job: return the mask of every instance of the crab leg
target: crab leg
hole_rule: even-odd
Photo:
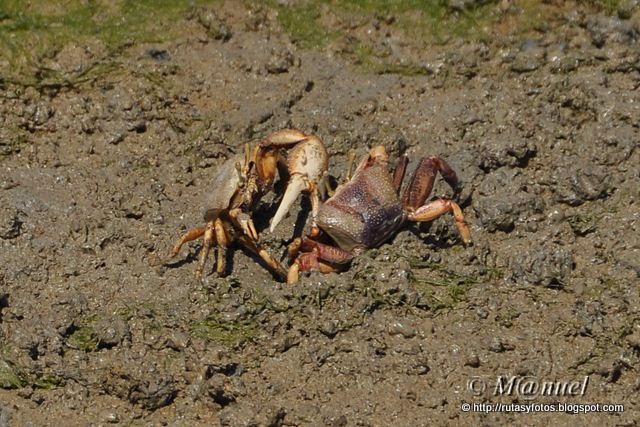
[[[235,225],[243,231],[245,235],[247,235],[254,240],[258,241],[258,234],[256,230],[253,222],[250,216],[242,211],[238,208],[229,211],[229,215]]]
[[[353,148],[349,150],[348,157],[346,172],[344,182],[346,182],[350,181],[353,176],[353,167],[355,163],[356,152]]]
[[[437,170],[429,160],[430,159],[422,159],[412,175],[411,179],[404,192],[403,197],[403,205],[408,209],[414,210],[422,206],[432,190],[434,185]]]
[[[455,173],[446,161],[437,156],[427,157],[421,159],[412,176],[410,182],[403,195],[403,205],[409,209],[416,209],[421,206],[432,191],[437,172],[439,172],[445,180],[455,190],[458,184],[458,179]]]
[[[287,250],[287,256],[289,263],[290,263],[297,258],[302,247],[302,239],[303,238],[297,237],[288,245]]]
[[[335,193],[335,191],[331,186],[329,181],[328,174],[325,174],[318,184],[318,193],[322,200],[326,200],[328,195],[328,197],[332,197]]]
[[[341,182],[337,185],[336,189],[332,189],[329,183],[328,177],[326,174],[321,182],[319,187],[321,188],[323,197],[327,194],[332,197],[341,186],[344,185],[352,179],[354,171],[356,153],[355,149],[350,149],[348,153],[347,165],[346,165],[344,177],[341,178]]]
[[[299,279],[299,271],[319,271],[324,274],[336,272],[340,271],[340,268],[334,266],[327,262],[320,259],[316,253],[302,253],[295,261],[290,268],[287,275],[287,284],[295,284]]]
[[[230,239],[225,230],[222,220],[219,218],[217,218],[214,223],[214,227],[217,243],[217,252],[216,271],[219,276],[221,276],[224,274],[226,267],[226,253],[227,247],[231,244]]]
[[[176,243],[173,248],[169,255],[168,259],[175,257],[180,251],[183,245],[188,242],[192,241],[202,236],[205,232],[205,227],[198,227],[189,230],[184,234],[181,237]]]
[[[210,221],[205,225],[203,246],[201,250],[200,257],[197,268],[196,269],[195,276],[198,281],[201,279],[201,275],[203,270],[212,245],[216,236],[215,235],[214,221]]]
[[[448,199],[438,199],[420,207],[414,212],[408,214],[408,219],[415,222],[431,221],[445,214],[450,212],[453,214],[456,225],[463,242],[466,246],[471,243],[471,237],[468,225],[465,221],[462,211],[458,204]]]
[[[432,156],[430,159],[436,167],[437,169],[448,184],[455,190],[458,185],[458,179],[456,174],[447,162],[443,159],[438,156]]]
[[[353,254],[340,248],[320,243],[311,239],[305,238],[301,240],[296,239],[288,249],[289,255],[295,255],[300,251],[304,251],[297,256],[290,268],[287,277],[287,283],[292,284],[298,281],[299,271],[319,271],[323,273],[327,273],[340,271],[341,266],[348,264],[353,258]]]
[[[399,194],[409,161],[408,156],[403,156],[399,158],[393,173],[393,177],[392,179],[395,190]]]
[[[263,248],[260,247],[258,243],[245,235],[237,237],[237,241],[245,247],[263,259],[267,265],[277,277],[279,279],[284,279],[287,275],[286,271],[279,261],[272,257],[270,253]]]

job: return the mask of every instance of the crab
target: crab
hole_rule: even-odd
[[[320,271],[324,273],[340,271],[358,254],[367,249],[377,247],[392,237],[406,221],[424,222],[433,220],[447,213],[452,214],[463,243],[467,245],[471,243],[470,231],[459,205],[452,200],[440,198],[424,204],[431,191],[438,171],[452,188],[458,189],[458,178],[447,162],[438,156],[426,157],[421,159],[408,184],[400,197],[402,184],[408,163],[406,155],[400,158],[391,176],[388,171],[388,155],[384,146],[375,146],[360,163],[352,177],[347,177],[348,181],[337,188],[334,194],[320,207],[308,236],[296,239],[289,247],[289,257],[293,261],[288,272],[287,283],[294,283],[298,281],[300,271]]]
[[[259,244],[258,235],[251,217],[262,197],[273,188],[274,181],[278,170],[281,177],[288,175],[289,181],[280,205],[271,222],[271,231],[275,228],[302,191],[309,192],[312,205],[312,214],[314,223],[319,207],[319,184],[323,182],[328,166],[328,156],[323,142],[316,135],[308,135],[296,130],[286,129],[271,133],[252,150],[246,144],[244,152],[229,159],[221,166],[208,189],[204,213],[205,226],[188,230],[176,242],[165,263],[177,256],[185,243],[203,237],[203,244],[195,274],[196,279],[200,280],[211,248],[214,243],[217,247],[216,271],[221,277],[226,272],[226,248],[235,241],[261,258],[275,277],[282,280],[286,277],[287,273],[284,267]],[[282,148],[290,149],[285,163],[281,154]]]

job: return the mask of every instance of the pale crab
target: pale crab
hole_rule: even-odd
[[[271,190],[278,171],[280,176],[289,175],[289,181],[280,205],[271,223],[271,231],[284,216],[302,190],[308,192],[312,203],[312,214],[315,221],[319,206],[319,184],[323,182],[328,166],[328,155],[324,144],[316,135],[308,135],[296,130],[285,129],[270,134],[252,150],[246,144],[244,152],[229,159],[222,165],[208,188],[204,214],[205,226],[188,230],[175,244],[169,255],[170,260],[178,254],[185,243],[204,236],[203,244],[195,274],[197,280],[200,280],[208,255],[214,243],[217,247],[217,259],[216,270],[219,275],[224,275],[226,268],[226,248],[235,241],[263,259],[270,271],[279,279],[283,280],[287,274],[285,268],[259,244],[258,235],[251,216],[262,197]],[[285,163],[281,153],[283,148],[290,149]]]
[[[288,272],[287,282],[294,283],[298,281],[300,271],[318,270],[325,273],[338,271],[349,263],[354,256],[369,248],[377,247],[389,239],[407,220],[417,222],[430,221],[451,212],[464,245],[471,244],[470,231],[459,205],[452,200],[439,198],[424,204],[432,190],[437,172],[441,174],[447,183],[455,189],[458,185],[458,178],[446,161],[437,156],[422,158],[400,198],[402,183],[408,163],[407,156],[401,157],[392,175],[388,172],[388,155],[384,146],[375,146],[361,162],[352,177],[348,177],[348,181],[337,188],[333,196],[321,205],[308,237],[297,238],[289,248],[289,257],[293,262]]]

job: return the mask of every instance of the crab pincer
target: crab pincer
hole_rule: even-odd
[[[328,166],[328,155],[324,144],[316,135],[307,135],[297,130],[283,130],[274,133],[261,142],[260,146],[264,148],[271,147],[277,148],[284,147],[292,147],[288,154],[286,164],[290,177],[289,181],[281,202],[271,222],[270,231],[272,232],[281,221],[289,210],[302,191],[308,192],[311,200],[312,210],[312,219],[314,226],[320,205],[319,186],[326,177]]]

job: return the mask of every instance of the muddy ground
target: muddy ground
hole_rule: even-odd
[[[492,37],[479,41],[456,37],[436,44],[407,36],[394,17],[373,15],[348,23],[323,8],[318,20],[345,33],[318,49],[306,48],[281,26],[273,10],[261,11],[229,1],[222,7],[197,8],[174,23],[182,35],[162,44],[131,41],[115,54],[98,41],[66,44],[45,66],[70,77],[102,65],[101,72],[65,83],[26,85],[0,80],[0,425],[158,425],[417,425],[474,424],[637,425],[640,358],[640,150],[640,16],[636,12],[610,15],[584,6],[561,8],[545,26],[523,34],[510,31],[507,18]],[[202,225],[202,206],[217,168],[245,145],[286,126],[321,136],[331,154],[331,177],[341,179],[350,148],[362,156],[371,145],[386,144],[393,158],[438,154],[449,161],[463,182],[458,199],[471,228],[474,244],[464,248],[449,215],[429,224],[407,226],[392,241],[357,258],[346,273],[304,275],[297,286],[278,283],[256,259],[238,247],[229,256],[228,277],[217,278],[210,260],[203,283],[193,280],[200,243],[191,244],[168,266],[156,265],[185,229]],[[266,229],[279,197],[269,195],[254,214],[264,246],[279,257],[307,219],[310,202],[303,200],[272,235]],[[624,411],[591,414],[463,412],[462,403],[624,404]],[[528,381],[588,382],[584,395],[542,396],[522,390],[495,396],[499,376],[524,378]],[[383,50],[386,68],[372,69],[353,48],[359,41]],[[452,190],[439,180],[432,196],[452,196]]]

